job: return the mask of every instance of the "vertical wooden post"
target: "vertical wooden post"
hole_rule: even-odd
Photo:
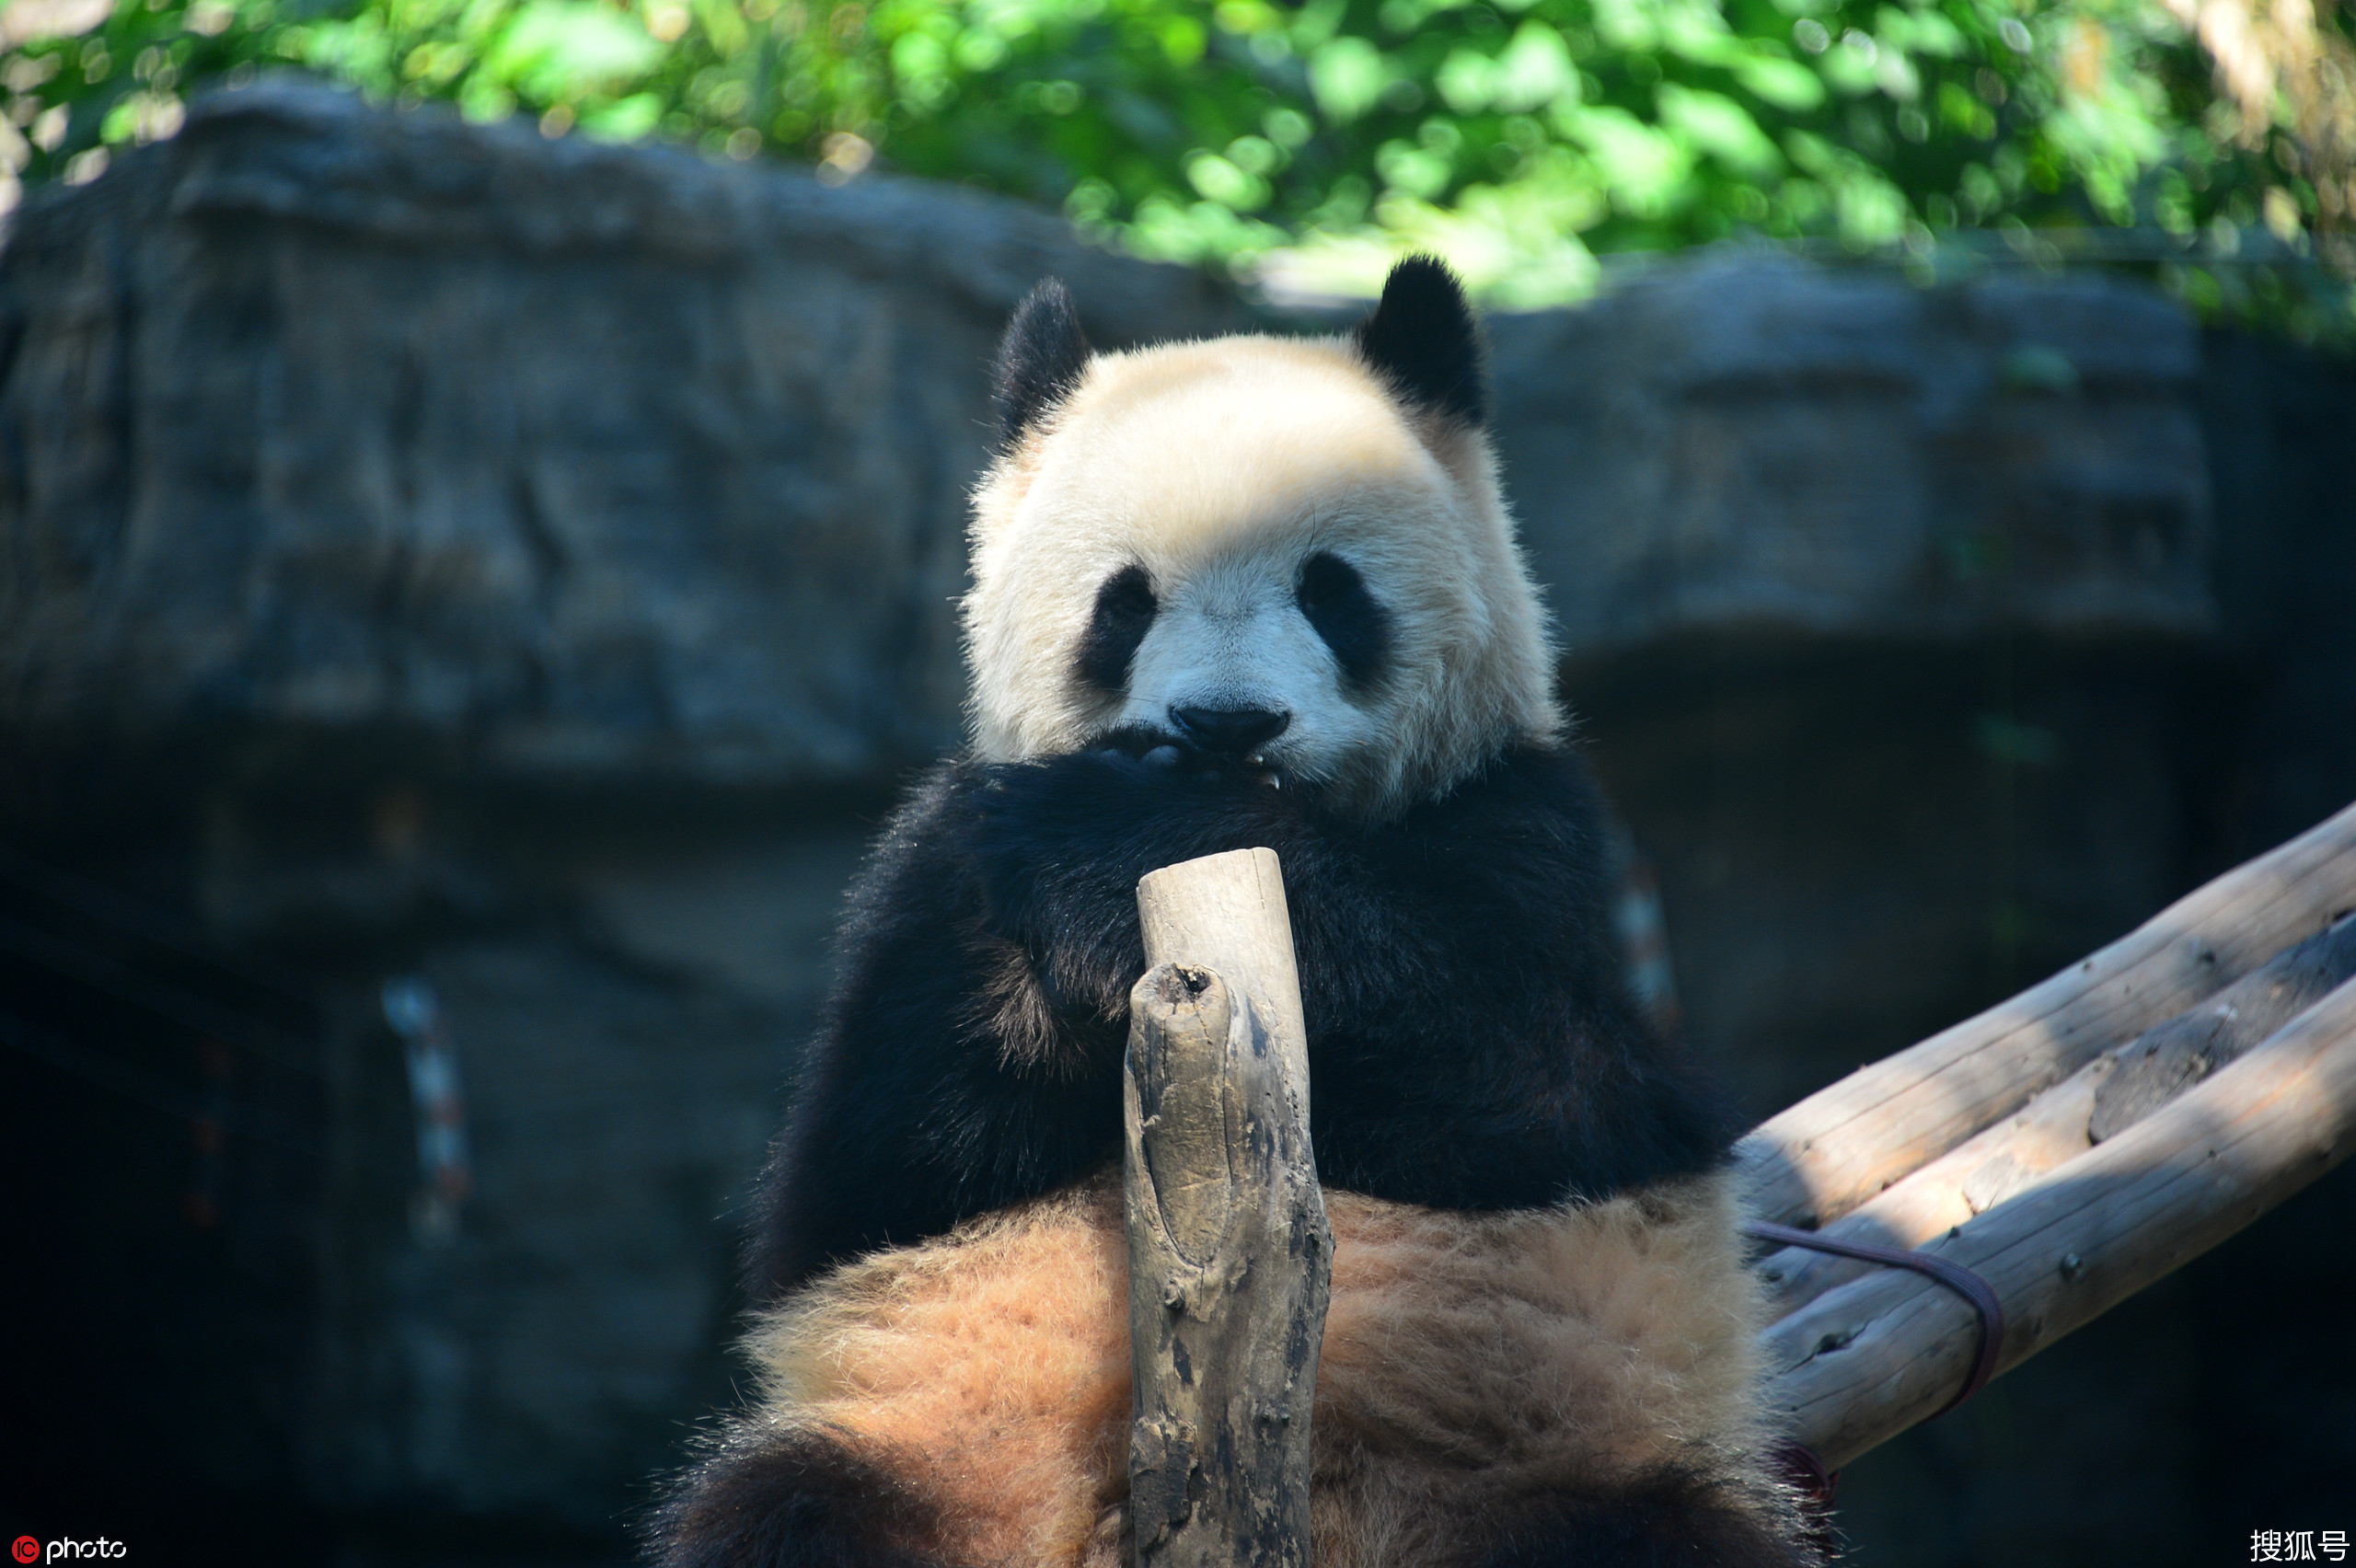
[[[1310,1561],[1310,1425],[1328,1293],[1332,1243],[1310,1140],[1306,1037],[1279,865],[1265,848],[1207,857],[1150,873],[1138,888],[1149,971],[1135,988],[1125,1079],[1125,1184],[1131,1270],[1130,1316],[1135,1395],[1130,1456],[1131,1509],[1138,1568],[1306,1568]]]

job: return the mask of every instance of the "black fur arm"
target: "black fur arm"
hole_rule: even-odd
[[[977,770],[952,766],[935,771],[888,824],[853,893],[839,943],[837,976],[802,1072],[796,1101],[766,1177],[752,1249],[751,1282],[756,1301],[791,1288],[833,1263],[883,1245],[911,1242],[946,1230],[963,1217],[1054,1189],[1105,1163],[1118,1148],[1120,1063],[1126,1020],[1050,995],[1034,958],[990,915],[973,847],[976,792],[987,786]]]
[[[889,827],[852,901],[838,979],[768,1183],[753,1261],[757,1299],[861,1251],[939,1233],[963,1217],[1051,1190],[1105,1164],[1116,1155],[1127,991],[1144,966],[1133,889],[1147,870],[1208,853],[1266,845],[1283,861],[1311,1038],[1312,1134],[1326,1182],[1395,1200],[1458,1209],[1530,1206],[1701,1170],[1722,1157],[1732,1124],[1680,1056],[1647,1031],[1625,997],[1607,920],[1600,812],[1583,769],[1566,754],[1531,748],[1511,754],[1449,797],[1373,829],[1325,816],[1298,796],[1242,776],[1159,769],[1108,752],[1011,766],[953,765],[934,773]]]

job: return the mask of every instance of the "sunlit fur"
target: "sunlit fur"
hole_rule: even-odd
[[[1070,397],[994,465],[977,490],[971,550],[975,585],[965,603],[974,746],[984,760],[1012,761],[1074,751],[1117,726],[1167,729],[1172,707],[1264,708],[1290,713],[1290,726],[1264,754],[1277,773],[1322,789],[1331,803],[1375,819],[1446,790],[1516,736],[1543,742],[1558,732],[1543,613],[1519,555],[1485,434],[1458,421],[1414,413],[1387,394],[1346,339],[1288,340],[1243,336],[1097,356]],[[1391,617],[1394,640],[1383,677],[1355,690],[1293,600],[1301,562],[1322,549],[1353,564]],[[1133,563],[1148,570],[1161,607],[1136,656],[1127,692],[1110,696],[1080,682],[1071,669],[1101,582]]]
[[[1761,1469],[1753,1411],[1755,1289],[1737,1252],[1728,1179],[1711,1175],[1590,1205],[1482,1215],[1430,1211],[1329,1190],[1335,1249],[1312,1432],[1315,1558],[1321,1568],[1447,1568],[1481,1559],[1518,1504],[1555,1493],[1604,1494],[1667,1468],[1708,1479],[1725,1501],[1766,1521],[1784,1521],[1789,1505]],[[1117,1182],[1110,1177],[969,1223],[953,1235],[849,1265],[767,1315],[749,1342],[765,1395],[746,1424],[770,1431],[818,1430],[919,1489],[935,1534],[894,1544],[940,1561],[1117,1568],[1126,1562],[1127,1262]]]

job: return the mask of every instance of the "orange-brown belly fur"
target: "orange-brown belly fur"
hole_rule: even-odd
[[[1484,1503],[1561,1490],[1593,1492],[1670,1464],[1761,1486],[1754,1393],[1758,1297],[1741,1262],[1727,1178],[1690,1179],[1596,1205],[1484,1216],[1426,1210],[1339,1192],[1325,1194],[1336,1245],[1313,1419],[1314,1513],[1320,1568],[1392,1568],[1459,1561]],[[918,1485],[935,1505],[943,1538],[920,1544],[953,1562],[1114,1568],[1122,1559],[1130,1389],[1126,1256],[1117,1180],[1110,1174],[922,1243],[840,1267],[763,1318],[748,1342],[764,1386],[759,1420],[828,1430]]]

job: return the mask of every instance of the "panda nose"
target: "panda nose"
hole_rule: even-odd
[[[1247,754],[1280,735],[1289,724],[1289,713],[1254,709],[1172,708],[1169,713],[1187,740],[1205,751],[1233,755]]]

